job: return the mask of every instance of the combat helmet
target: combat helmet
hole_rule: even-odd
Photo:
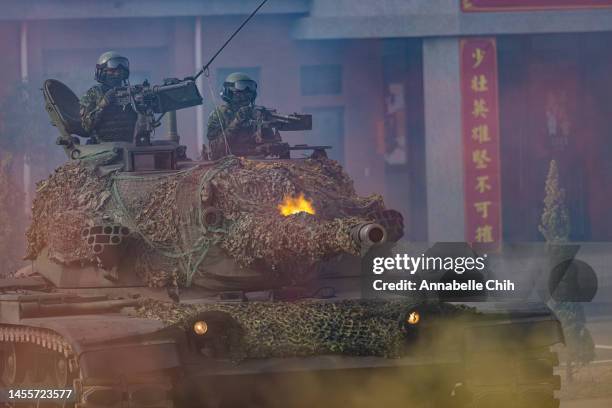
[[[95,79],[101,83],[113,86],[120,86],[129,76],[129,60],[115,51],[108,51],[100,55],[96,64]],[[116,76],[109,76],[109,71],[116,72]]]
[[[229,103],[234,103],[242,105],[253,103],[257,95],[257,83],[245,73],[239,72],[234,72],[227,76],[223,84],[223,90],[221,94],[223,100]]]

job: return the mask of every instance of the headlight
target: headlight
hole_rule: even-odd
[[[205,335],[208,331],[208,325],[205,321],[201,320],[197,320],[193,325],[193,329],[194,333],[200,336],[201,336]]]
[[[212,358],[227,358],[234,350],[238,350],[242,346],[243,331],[242,327],[229,313],[218,311],[204,311],[193,316],[184,327],[187,339],[188,347],[192,350],[196,352]]]
[[[407,309],[407,311],[400,315],[398,321],[401,332],[406,336],[406,340],[413,341],[420,337],[420,333],[423,329],[422,324],[422,320],[423,318],[421,306],[418,306],[413,308]]]
[[[408,313],[405,320],[407,324],[412,325],[416,325],[420,322],[421,318],[420,314],[419,312],[415,310]]]

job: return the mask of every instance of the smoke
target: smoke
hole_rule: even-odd
[[[277,360],[250,360],[232,370],[236,374],[243,370],[254,373],[239,375],[223,375],[212,378],[204,377],[194,383],[200,389],[199,396],[203,401],[218,400],[222,406],[281,407],[404,407],[442,407],[459,406],[478,397],[487,406],[506,407],[510,400],[514,406],[532,407],[543,406],[553,398],[554,381],[553,372],[554,356],[544,348],[536,347],[538,335],[536,330],[519,331],[518,339],[500,339],[494,331],[472,331],[468,328],[473,322],[458,317],[432,321],[433,316],[425,316],[424,326],[420,327],[419,337],[407,343],[407,355],[399,360],[368,357],[322,356]],[[516,380],[520,374],[525,380],[517,384]]]

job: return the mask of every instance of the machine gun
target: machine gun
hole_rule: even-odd
[[[313,157],[317,157],[326,156],[325,150],[331,148],[331,146],[313,146],[303,145],[291,146],[287,143],[283,142],[279,132],[282,131],[301,131],[312,130],[312,115],[295,113],[287,115],[278,114],[276,110],[258,106],[254,106],[254,113],[256,128],[254,136],[255,142],[255,153],[259,155],[272,156],[283,158],[290,158],[290,151],[295,150],[313,150]]]
[[[125,109],[129,106],[138,114],[138,118],[134,134],[134,144],[139,145],[150,145],[150,136],[154,128],[159,126],[161,118],[165,113],[199,105],[203,100],[194,81],[190,79],[181,80],[174,78],[164,80],[163,85],[150,85],[147,80],[141,84],[114,88],[114,102]],[[161,114],[159,118],[155,118],[154,114]]]
[[[276,110],[257,106],[259,107],[255,107],[256,116],[260,122],[260,125],[265,128],[273,128],[282,131],[293,131],[312,130],[312,115],[295,113],[288,115],[284,115],[278,114]]]
[[[288,115],[284,115],[278,114],[276,110],[264,108],[257,105],[254,109],[254,115],[256,124],[255,141],[257,144],[266,143],[277,143],[281,141],[279,131],[300,131],[312,129],[312,115],[308,114],[301,114],[295,113]]]
[[[193,80],[181,80],[174,78],[164,79],[163,85],[150,85],[147,80],[140,84],[132,86],[119,87],[114,89],[116,102],[125,108],[129,105],[133,107],[136,112],[149,112],[159,114],[163,114],[170,111],[174,111],[202,104],[202,98]]]

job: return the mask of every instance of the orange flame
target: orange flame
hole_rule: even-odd
[[[285,196],[282,203],[277,206],[278,209],[283,216],[287,216],[298,213],[303,212],[310,214],[315,214],[315,211],[311,201],[305,199],[304,194],[300,193],[298,197],[296,198],[289,196]]]

